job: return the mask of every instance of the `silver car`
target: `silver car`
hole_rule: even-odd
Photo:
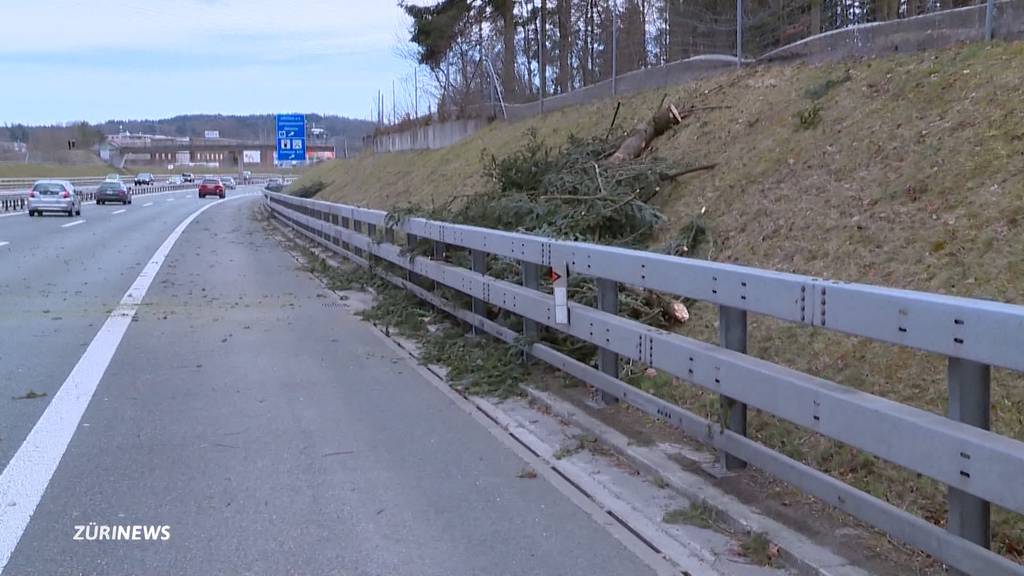
[[[29,193],[28,204],[28,216],[40,215],[45,212],[58,212],[63,213],[70,217],[81,214],[82,197],[72,183],[66,180],[40,180],[35,183]]]
[[[232,190],[236,189],[237,184],[233,177],[225,177],[220,179],[225,187],[226,188]]]

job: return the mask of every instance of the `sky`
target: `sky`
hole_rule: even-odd
[[[0,79],[0,123],[46,124],[79,121],[99,122],[110,119],[153,119],[192,113],[248,114],[302,112],[368,118],[378,89],[389,93],[394,79],[411,75],[412,64],[398,56],[407,39],[409,22],[395,0],[0,0]]]

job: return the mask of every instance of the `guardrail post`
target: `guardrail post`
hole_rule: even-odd
[[[340,221],[340,226],[345,229],[349,230],[351,229],[350,220],[348,217],[341,216]],[[352,252],[352,246],[347,242],[342,242],[342,248],[347,251]]]
[[[447,247],[446,243],[439,241],[433,241],[432,248],[432,259],[435,261],[444,261],[446,251]],[[435,280],[432,288],[435,292],[439,285]]]
[[[597,277],[596,281],[597,295],[597,309],[613,314],[617,314],[619,310],[619,290],[618,283],[612,280]],[[598,353],[598,370],[615,378],[620,378],[619,361],[617,353],[599,346]],[[614,404],[618,402],[618,398],[603,391],[600,397],[605,404]]]
[[[411,234],[406,234],[406,245],[410,255],[410,267],[414,261],[414,252],[419,240],[418,236]],[[419,279],[419,275],[415,273],[410,269],[407,269],[406,279],[410,282],[418,284]]]
[[[485,275],[487,271],[487,253],[479,250],[470,249],[471,265],[471,269],[475,272]],[[486,302],[473,296],[471,306],[473,314],[480,316],[486,316]],[[474,335],[479,334],[477,329],[474,325],[473,330]]]
[[[363,229],[362,222],[358,220],[352,219],[352,230],[358,234],[361,234]],[[364,257],[363,250],[357,247],[353,247],[353,251],[357,256]]]
[[[949,399],[948,408],[948,418],[986,430],[990,429],[990,366],[974,361],[953,357],[948,358],[947,377]],[[980,498],[951,486],[948,489],[948,508],[947,531],[987,549],[990,548],[990,503]],[[969,472],[963,471],[960,473],[969,478]],[[969,455],[960,454],[966,459]]]
[[[375,224],[368,223],[366,227],[367,229],[367,234],[372,242],[376,242],[376,233],[377,229]],[[375,258],[373,254],[368,252],[366,257],[371,266],[375,264]]]
[[[539,265],[531,262],[521,261],[522,281],[523,286],[530,289],[535,290],[539,290],[540,269]],[[538,335],[538,325],[536,321],[523,317],[523,336],[528,339],[535,339]]]
[[[720,346],[737,352],[746,353],[747,349],[747,311],[727,306],[719,306],[719,334]],[[723,395],[720,399],[721,424],[727,429],[743,436],[747,436],[747,408],[746,404]],[[746,462],[722,451],[722,464],[725,470],[739,470],[746,468]]]

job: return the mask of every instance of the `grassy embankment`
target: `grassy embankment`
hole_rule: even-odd
[[[685,176],[667,184],[652,201],[669,219],[658,231],[657,242],[672,236],[702,210],[710,239],[702,255],[716,260],[849,281],[1024,303],[1024,107],[1024,44],[993,44],[881,59],[814,66],[802,65],[751,68],[685,85],[623,98],[618,130],[647,118],[665,93],[678,106],[722,107],[700,111],[658,140],[650,152],[684,167],[717,162],[717,169]],[[530,127],[549,143],[562,143],[569,134],[603,136],[616,103],[612,100],[551,113],[523,123],[493,125],[460,144],[442,150],[358,157],[322,165],[306,174],[304,181],[322,180],[328,185],[318,198],[388,209],[411,201],[426,205],[486,189],[481,159],[485,153],[503,154],[519,145]],[[938,413],[946,411],[945,358],[752,316],[749,329],[751,354],[881,396]],[[764,414],[751,413],[750,432],[758,440],[941,525],[945,521],[944,486]],[[1024,376],[994,368],[992,380],[992,422],[994,431],[1024,441]],[[718,413],[713,396],[668,377],[640,378],[637,384],[712,418]],[[994,548],[1007,555],[1024,561],[1024,519],[997,509],[994,513]],[[696,304],[681,333],[714,341],[716,316],[713,306]]]

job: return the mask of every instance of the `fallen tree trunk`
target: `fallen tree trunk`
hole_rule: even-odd
[[[690,317],[689,311],[684,303],[680,300],[666,296],[648,289],[644,289],[631,286],[622,286],[622,290],[630,294],[651,311],[656,311],[664,323],[669,327],[687,322]]]
[[[607,159],[607,164],[612,165],[639,157],[653,141],[672,127],[680,123],[682,117],[675,112],[672,107],[660,107],[651,119],[639,125],[629,132],[626,138],[616,151]]]

